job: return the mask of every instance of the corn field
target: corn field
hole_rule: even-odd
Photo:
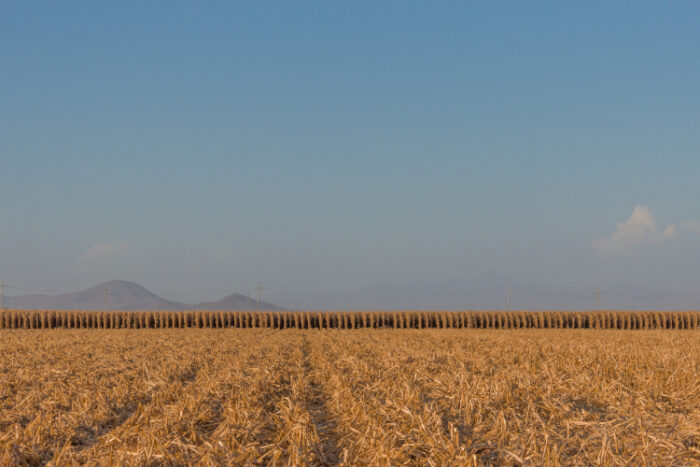
[[[303,311],[286,312],[200,311],[151,311],[143,312],[121,311],[39,311],[5,310],[0,312],[0,329],[72,329],[91,328],[98,329],[195,328],[343,329],[365,329],[369,328],[414,329],[434,328],[445,329],[609,329],[632,330],[666,329],[685,330],[700,328],[700,311],[594,311],[586,312],[552,311],[370,311],[309,312]]]
[[[422,465],[445,466],[523,465],[700,465],[700,333],[696,331],[666,331],[540,330],[413,329],[344,330],[204,329],[102,330],[0,330],[0,465],[224,465],[355,466]],[[118,319],[116,314],[86,315]]]

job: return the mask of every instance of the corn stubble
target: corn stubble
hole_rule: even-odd
[[[332,330],[204,329],[104,330],[2,330],[0,338],[0,465],[492,465],[700,465],[700,334],[696,331],[537,330],[407,329]]]

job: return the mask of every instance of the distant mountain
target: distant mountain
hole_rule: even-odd
[[[260,310],[296,309],[301,310],[412,310],[504,310],[508,308],[508,295],[510,290],[510,310],[593,310],[599,308],[609,310],[700,310],[700,293],[674,290],[659,290],[625,284],[618,284],[600,289],[600,298],[596,297],[596,287],[564,287],[521,282],[496,273],[488,273],[471,278],[434,282],[425,281],[401,285],[378,282],[362,288],[333,292],[266,292],[267,301],[260,304]],[[258,310],[257,300],[235,293],[216,301],[193,304],[171,301],[156,295],[138,284],[126,281],[111,281],[80,292],[58,295],[31,295],[5,298],[5,307],[20,309],[128,310]],[[270,303],[283,303],[290,308],[281,308]]]
[[[247,297],[235,293],[215,302],[208,302],[197,304],[186,304],[165,299],[155,294],[137,283],[126,281],[111,281],[80,292],[56,295],[31,295],[11,297],[5,297],[5,308],[24,309],[81,310],[122,310],[126,311],[139,310],[235,310],[257,309],[257,302],[248,303]],[[282,309],[266,302],[261,302],[260,309],[269,310],[277,310]]]
[[[261,301],[259,305],[258,305],[256,300],[237,293],[233,293],[217,301],[211,302],[205,302],[194,305],[194,308],[201,310],[263,310],[270,311],[281,310],[281,308],[266,302]]]
[[[6,298],[6,307],[20,309],[89,310],[165,310],[186,309],[191,307],[165,299],[156,295],[140,285],[130,281],[111,281],[79,292],[57,295],[32,295]]]

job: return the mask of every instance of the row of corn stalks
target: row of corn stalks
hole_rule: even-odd
[[[96,328],[100,329],[183,328],[202,328],[343,329],[386,328],[399,329],[446,328],[493,329],[614,329],[626,330],[647,329],[697,329],[700,325],[700,311],[593,311],[583,312],[561,311],[331,311],[325,312],[307,311],[90,311],[0,310],[0,329],[15,329]]]

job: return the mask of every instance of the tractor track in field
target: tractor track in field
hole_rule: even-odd
[[[321,442],[320,449],[321,460],[321,465],[337,465],[340,460],[341,450],[339,445],[338,432],[338,427],[335,418],[329,410],[328,407],[329,400],[323,389],[323,383],[319,374],[320,369],[314,366],[310,358],[311,350],[311,343],[306,335],[302,343],[304,377],[307,381],[307,391],[305,400],[306,406]]]

